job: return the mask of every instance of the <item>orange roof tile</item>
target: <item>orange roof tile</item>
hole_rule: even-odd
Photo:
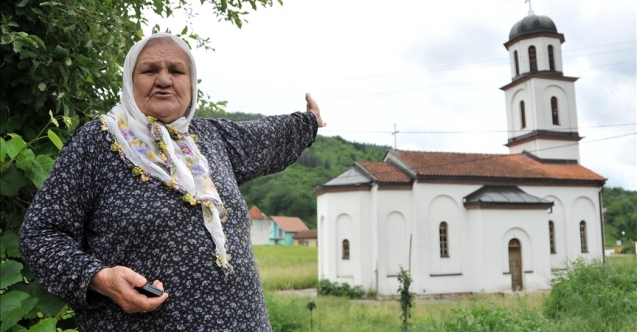
[[[249,211],[249,215],[251,219],[268,219],[266,215],[261,212],[260,210],[257,206],[253,205],[250,209]]]
[[[403,182],[407,183],[410,182],[410,178],[393,165],[385,162],[357,162],[364,168],[373,176],[378,180],[384,182]]]
[[[286,232],[298,232],[304,230],[310,229],[305,225],[301,219],[297,217],[279,216],[271,216],[271,219],[282,229]]]
[[[295,234],[293,238],[294,239],[317,239],[318,235],[317,230],[315,229],[311,229],[309,230],[302,230]]]
[[[464,153],[430,152],[408,151],[394,150],[394,154],[404,161],[420,175],[429,176],[447,176],[505,178],[528,179],[573,180],[596,181],[605,181],[604,177],[580,165],[564,164],[549,164],[543,163],[524,154],[503,155],[495,154],[470,154]]]

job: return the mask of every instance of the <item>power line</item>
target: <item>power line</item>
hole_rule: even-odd
[[[479,131],[400,131],[397,133],[406,134],[465,134],[488,133],[499,133],[522,132],[522,130],[481,130],[483,131],[477,130]],[[637,123],[625,123],[623,124],[611,124],[592,126],[583,127],[565,128],[560,128],[555,131],[568,131],[580,129],[590,129],[594,128],[615,127],[637,125]],[[340,130],[336,129],[332,130],[326,129],[321,129],[321,132],[363,133],[384,134],[392,134],[396,131],[384,131],[362,130]]]

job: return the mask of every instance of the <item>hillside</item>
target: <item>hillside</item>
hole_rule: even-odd
[[[267,215],[277,215],[298,216],[311,228],[316,228],[316,198],[312,193],[313,188],[322,184],[343,172],[356,161],[381,161],[389,147],[362,143],[350,142],[338,136],[330,137],[318,135],[313,145],[302,153],[298,161],[282,172],[259,178],[244,184],[240,188],[248,206],[256,205]],[[226,118],[236,121],[243,121],[261,118],[261,114],[232,113],[218,114],[213,117]]]

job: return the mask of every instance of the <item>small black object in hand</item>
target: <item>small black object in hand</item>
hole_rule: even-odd
[[[135,287],[136,290],[142,294],[143,294],[149,297],[159,297],[163,295],[163,291],[155,287],[150,284],[146,284],[145,286],[141,287]]]

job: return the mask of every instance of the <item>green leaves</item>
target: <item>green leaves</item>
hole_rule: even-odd
[[[27,293],[19,291],[11,291],[0,295],[0,301],[2,305],[0,308],[0,320],[2,320],[2,324],[0,326],[0,332],[6,331],[13,326],[37,304],[37,298],[33,298]]]
[[[28,145],[24,141],[20,135],[14,134],[9,134],[12,138],[8,141],[4,143],[4,140],[0,141],[0,159],[4,159],[8,155],[12,159],[16,158],[16,156]]]
[[[20,272],[24,266],[22,264],[16,261],[11,260],[7,260],[0,264],[1,269],[0,270],[0,289],[5,289],[10,286],[21,281],[22,281],[22,276]],[[4,300],[3,305],[4,307]]]
[[[47,176],[54,163],[53,159],[45,155],[35,155],[32,150],[26,148],[20,155],[16,161],[16,166],[25,172],[26,177],[32,181],[37,188],[40,188]]]
[[[0,243],[3,247],[6,253],[6,257],[20,258],[21,256],[19,250],[18,237],[18,233],[11,230],[7,230],[0,238]],[[1,289],[6,287],[0,286],[0,290]],[[3,273],[5,267],[3,264]],[[22,266],[20,263],[20,270]],[[4,283],[4,276],[2,281]]]

